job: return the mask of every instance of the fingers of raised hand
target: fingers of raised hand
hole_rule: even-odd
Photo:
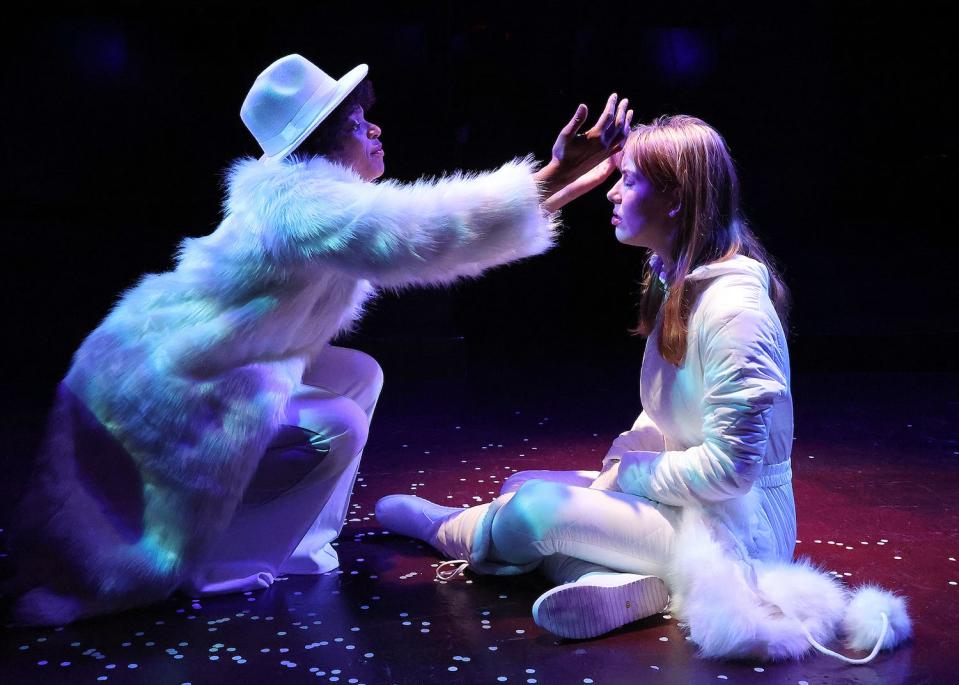
[[[614,124],[617,127],[622,128],[624,124],[627,109],[629,101],[627,97],[620,100],[616,109],[616,114]]]
[[[621,148],[625,140],[629,133],[629,127],[631,123],[633,114],[633,110],[628,110],[628,99],[624,99],[619,102],[615,112],[615,116],[610,118],[605,128],[601,129],[598,134],[605,146],[614,150]]]
[[[579,104],[572,118],[566,126],[561,131],[561,136],[570,137],[574,136],[582,126],[586,119],[588,114],[588,110],[585,104]]]
[[[606,128],[614,119],[618,98],[617,93],[612,93],[608,99],[605,108],[594,126],[592,130],[596,132],[602,133]]]

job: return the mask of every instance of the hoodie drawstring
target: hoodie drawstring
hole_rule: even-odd
[[[821,653],[825,655],[834,657],[846,663],[854,665],[859,665],[866,664],[873,660],[879,652],[884,641],[889,627],[889,620],[886,612],[881,612],[881,616],[883,621],[883,625],[877,642],[869,655],[859,659],[853,659],[833,651],[825,647],[816,641],[805,626],[806,625],[800,624],[810,644]]]

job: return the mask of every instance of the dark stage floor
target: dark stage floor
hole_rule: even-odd
[[[865,667],[852,667],[818,655],[796,664],[700,661],[671,616],[657,616],[588,642],[560,641],[534,626],[529,608],[547,583],[537,575],[508,579],[470,576],[443,583],[433,581],[436,558],[425,546],[382,532],[372,514],[376,498],[391,492],[411,492],[451,505],[469,505],[490,499],[505,476],[526,468],[594,468],[615,433],[626,428],[638,409],[635,371],[565,370],[547,381],[475,369],[455,381],[391,384],[388,379],[345,530],[338,544],[343,569],[325,576],[283,578],[267,591],[193,601],[181,596],[145,610],[54,629],[5,629],[1,682],[198,684],[229,682],[409,683],[812,683],[959,683],[959,640],[957,626],[959,558],[959,394],[955,377],[910,375],[806,376],[795,380],[797,436],[793,458],[799,515],[799,551],[854,584],[873,581],[907,594],[916,628],[915,641]]]

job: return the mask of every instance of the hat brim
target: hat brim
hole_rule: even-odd
[[[282,149],[272,154],[263,154],[260,160],[277,160],[285,158],[290,154],[332,113],[366,76],[368,72],[368,65],[360,64],[338,80],[337,85],[332,96],[327,99],[321,108],[314,113],[310,124],[303,129],[302,133]]]

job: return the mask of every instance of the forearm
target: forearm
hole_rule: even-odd
[[[540,189],[540,198],[543,203],[549,200],[553,196],[567,188],[577,177],[573,170],[565,167],[554,159],[534,173],[533,177]]]
[[[414,242],[417,260],[410,262],[397,262],[396,268],[375,273],[371,279],[378,284],[390,286],[421,283],[441,284],[462,276],[475,276],[487,268],[540,253],[552,246],[555,236],[557,217],[547,215],[540,205],[541,190],[532,170],[532,161],[528,159],[511,162],[494,171],[475,175],[453,177],[441,180],[431,192],[421,192],[420,200],[412,210],[416,214]]]
[[[321,262],[386,287],[447,283],[462,275],[476,275],[485,268],[542,252],[553,244],[556,218],[545,215],[540,205],[540,189],[534,177],[535,163],[530,159],[510,161],[495,171],[476,174],[456,174],[436,180],[422,180],[409,184],[395,182],[363,183],[318,163],[295,170],[296,175],[259,205],[270,210],[248,218],[248,223],[267,227],[265,238],[272,259],[279,266]]]
[[[557,192],[553,194],[543,201],[542,205],[544,210],[551,212],[558,211],[568,204],[589,192],[593,187],[572,183],[567,185]]]
[[[748,492],[763,467],[761,461],[731,458],[717,450],[714,446],[705,443],[683,451],[651,452],[637,451],[623,453],[618,464],[617,486],[624,492],[647,497],[656,501],[675,506],[720,502],[740,496]]]

